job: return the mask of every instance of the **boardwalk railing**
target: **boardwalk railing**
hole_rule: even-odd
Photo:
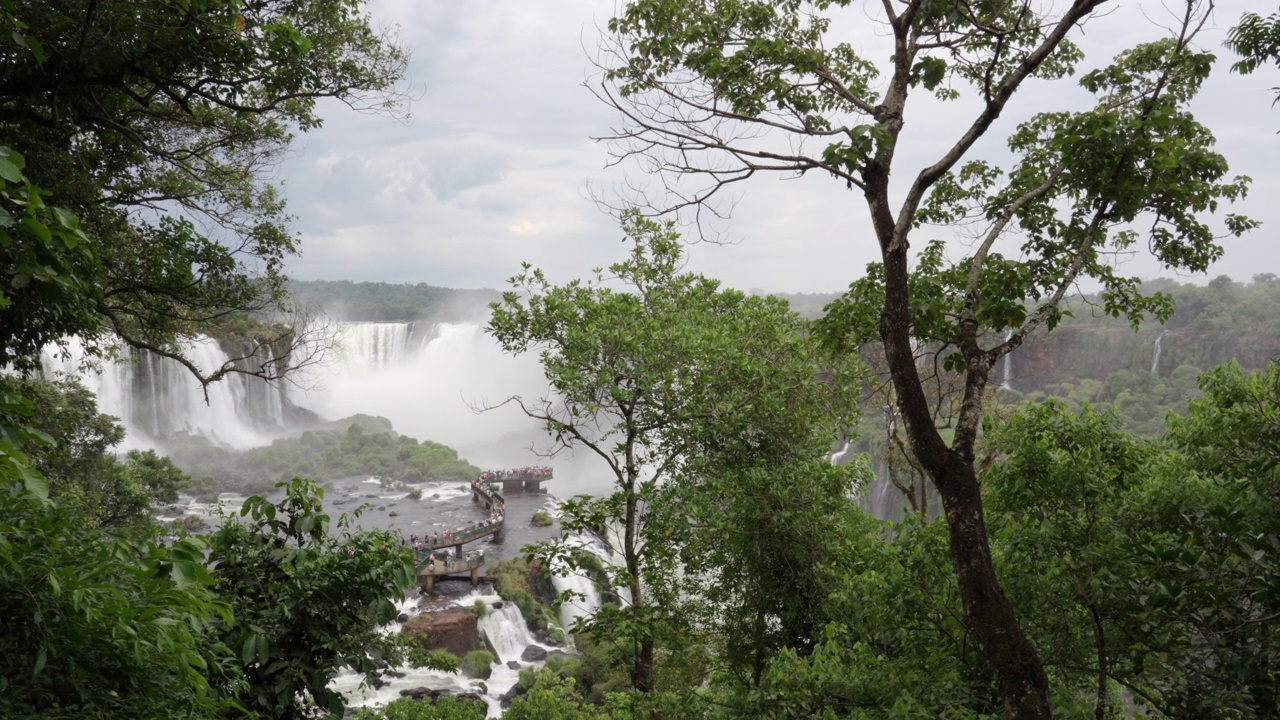
[[[500,532],[505,526],[504,519],[476,522],[469,527],[450,531],[444,535],[423,537],[415,549],[419,579],[424,580],[426,591],[432,590],[437,578],[452,574],[469,572],[473,586],[477,581],[479,568],[487,562],[482,551],[460,556],[463,544]],[[537,481],[549,479],[552,473],[548,470],[533,472],[514,471],[486,472],[470,482],[474,499],[483,499],[489,507],[504,517],[505,511],[505,497],[492,484],[508,481],[533,481],[535,491]],[[456,546],[458,553],[449,559],[437,558],[432,562],[433,550]]]
[[[484,521],[488,524],[478,524],[474,527],[467,528],[450,531],[447,535],[424,537],[419,542],[419,547],[426,550],[432,550],[461,545],[500,532],[504,527],[505,521]]]
[[[486,498],[490,504],[502,509],[505,504],[505,498],[502,493],[487,484],[487,481],[474,480],[470,483],[473,494]]]
[[[426,575],[441,576],[450,574],[468,572],[484,565],[486,560],[483,552],[469,554],[462,557],[454,557],[444,561],[438,557],[433,565],[430,560],[430,555],[420,560],[417,567],[419,575]]]

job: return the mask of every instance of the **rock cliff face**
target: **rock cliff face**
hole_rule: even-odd
[[[1011,355],[1011,387],[1024,393],[1043,389],[1054,384],[1086,378],[1101,380],[1118,371],[1153,372],[1163,377],[1184,364],[1205,370],[1235,359],[1246,369],[1262,369],[1269,362],[1280,357],[1280,338],[1260,335],[1238,334],[1231,335],[1185,327],[1168,329],[1154,327],[1136,332],[1126,329],[1066,326],[1049,333],[1036,333]],[[991,379],[997,384],[1002,380],[1002,367],[997,365]]]
[[[426,613],[410,619],[402,628],[402,634],[416,640],[425,650],[444,650],[460,657],[471,651],[483,649],[478,629],[476,615],[464,610],[448,610],[446,611]]]

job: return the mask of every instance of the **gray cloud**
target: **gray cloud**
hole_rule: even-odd
[[[303,137],[280,170],[303,238],[303,256],[289,264],[296,277],[421,282],[460,287],[501,286],[524,259],[546,269],[555,280],[568,280],[621,257],[620,231],[587,197],[589,188],[619,187],[626,177],[646,179],[638,167],[606,169],[607,148],[590,140],[618,123],[618,118],[580,86],[591,70],[587,48],[594,48],[596,30],[616,8],[613,0],[565,0],[555,3],[502,0],[379,0],[370,7],[377,22],[401,25],[401,38],[415,50],[410,79],[420,94],[410,124],[356,114],[336,105],[325,106],[326,126]],[[801,179],[759,178],[739,188],[733,221],[723,228],[735,244],[692,246],[691,267],[738,287],[793,291],[825,291],[843,289],[876,256],[861,197],[828,178],[812,176]],[[1273,68],[1243,79],[1217,68],[1196,107],[1203,122],[1215,131],[1234,170],[1255,178],[1250,201],[1235,210],[1264,220],[1268,225],[1246,239],[1228,242],[1226,258],[1210,272],[1246,279],[1255,272],[1280,271],[1270,237],[1280,218],[1275,202],[1280,177],[1274,169],[1280,110],[1272,111],[1270,87],[1278,84]],[[974,109],[971,104],[930,102],[912,110],[893,186],[900,193],[917,168],[934,161]],[[1158,35],[1150,20],[1162,17],[1159,3],[1124,3],[1077,38],[1088,54],[1084,68],[1097,67],[1124,45]],[[1086,98],[1073,81],[1031,83],[975,151],[996,160],[1006,154],[1002,138],[1033,111],[1078,107]],[[880,54],[876,29],[864,20],[845,28],[855,45]],[[1203,36],[1202,46],[1216,49],[1236,16],[1221,16],[1222,27]],[[1136,259],[1125,268],[1147,276],[1161,272],[1150,260]],[[1231,9],[1275,10],[1259,1]]]

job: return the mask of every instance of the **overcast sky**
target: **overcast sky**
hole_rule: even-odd
[[[302,257],[291,260],[289,270],[296,278],[425,283],[448,287],[502,287],[524,259],[546,270],[555,282],[563,282],[621,258],[624,251],[616,224],[589,199],[593,188],[606,189],[645,177],[635,165],[607,169],[608,148],[592,140],[619,123],[617,115],[585,90],[599,30],[616,9],[613,0],[374,0],[369,8],[376,24],[399,27],[401,40],[413,53],[408,80],[417,93],[410,123],[356,114],[339,105],[324,105],[325,127],[300,137],[279,172],[302,238]],[[740,188],[733,219],[724,230],[732,245],[698,244],[692,251],[692,268],[739,288],[784,292],[826,292],[844,289],[876,255],[862,199],[831,178],[811,175],[802,179],[758,176]],[[1280,135],[1280,106],[1272,110],[1272,86],[1280,85],[1280,72],[1270,67],[1244,78],[1225,72],[1233,59],[1221,45],[1226,30],[1244,11],[1275,12],[1275,2],[1221,0],[1215,26],[1201,36],[1199,45],[1220,55],[1216,71],[1195,107],[1199,119],[1214,131],[1234,173],[1253,177],[1251,197],[1233,210],[1265,221],[1262,229],[1227,243],[1226,256],[1208,273],[1246,280],[1257,272],[1280,272],[1275,238],[1280,238]],[[1095,68],[1128,43],[1156,38],[1168,16],[1161,2],[1123,0],[1121,8],[1088,24],[1087,32],[1074,38],[1088,53],[1082,69]],[[934,159],[972,108],[955,104],[910,114],[897,179],[908,178]],[[998,157],[1006,134],[1031,112],[1078,107],[1087,97],[1069,80],[1058,84],[1034,82],[1016,97],[978,152]],[[848,28],[862,48],[876,48],[875,26],[865,20]],[[1163,274],[1154,263],[1135,258],[1126,269],[1147,277]]]

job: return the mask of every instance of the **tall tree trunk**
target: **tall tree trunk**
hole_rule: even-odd
[[[647,615],[641,582],[639,559],[636,549],[638,521],[638,503],[635,492],[636,474],[630,465],[628,475],[624,546],[624,558],[629,576],[628,588],[631,594],[631,602],[639,634],[636,644],[636,654],[632,670],[632,680],[634,688],[642,692],[653,692],[656,685],[654,667],[654,643],[651,628],[648,623]]]
[[[916,368],[911,333],[906,242],[895,243],[892,228],[878,223],[877,230],[889,229],[880,233],[885,269],[885,304],[881,321],[881,334],[898,402],[913,452],[933,481],[941,498],[949,531],[951,553],[966,622],[994,672],[1008,717],[1017,720],[1045,720],[1051,717],[1047,677],[1037,653],[1022,630],[1013,607],[995,573],[986,530],[981,493],[975,470],[971,434],[957,431],[957,447],[948,447],[938,432]],[[981,398],[988,369],[971,366],[966,377],[968,394]]]

